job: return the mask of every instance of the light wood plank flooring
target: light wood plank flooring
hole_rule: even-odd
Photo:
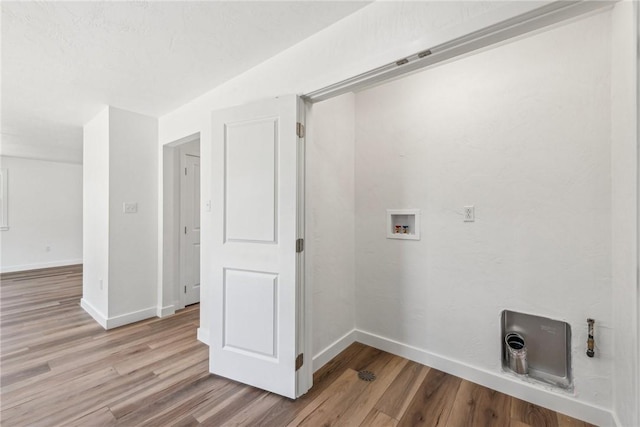
[[[80,266],[1,275],[0,419],[2,426],[188,426],[199,425],[298,426],[497,426],[516,427],[531,426],[586,427],[585,423],[491,390],[419,364],[357,343],[351,346],[315,374],[313,390],[294,401],[208,374],[208,348],[196,340],[198,306],[192,306],[168,318],[152,319],[106,332],[79,307],[82,274]],[[377,378],[370,383],[357,378],[359,370],[373,371]]]

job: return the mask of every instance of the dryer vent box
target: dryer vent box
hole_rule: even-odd
[[[572,384],[571,367],[571,329],[568,323],[561,321],[539,316],[504,310],[501,317],[502,365],[505,371],[509,371],[509,357],[505,339],[508,333],[516,333],[522,336],[525,342],[528,371],[527,375],[531,378],[566,389],[571,388]]]

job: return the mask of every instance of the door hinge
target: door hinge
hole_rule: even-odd
[[[187,169],[185,166],[185,177],[187,174]]]
[[[304,361],[303,352],[296,357],[295,364],[295,370],[298,371],[303,365]]]
[[[304,249],[304,240],[302,239],[297,239],[296,242],[296,253],[301,253]]]
[[[299,138],[304,138],[305,136],[305,128],[303,124],[299,122],[297,122],[296,125],[296,133]]]
[[[184,229],[184,233],[186,236],[187,232],[187,226],[185,226]]]
[[[186,295],[187,291],[187,287],[185,284],[184,288],[184,292]]]

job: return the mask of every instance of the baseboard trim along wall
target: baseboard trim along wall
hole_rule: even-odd
[[[567,395],[548,390],[543,390],[532,384],[524,382],[507,374],[493,372],[481,369],[414,347],[364,331],[356,330],[356,341],[368,345],[448,373],[503,393],[519,398],[564,414],[584,420],[596,425],[607,426],[616,425],[612,412],[604,408],[593,406],[577,400]]]
[[[149,308],[116,316],[108,318],[106,323],[107,323],[106,329],[111,329],[133,323],[150,318],[156,317],[156,311],[158,307],[154,306]]]
[[[104,316],[101,312],[83,298],[81,300],[81,307],[99,323],[104,329],[111,329],[150,318],[156,317],[157,307],[152,307],[145,309],[108,318]]]
[[[175,307],[174,305],[170,305],[168,306],[163,307],[159,307],[158,306],[156,315],[161,318],[169,316],[175,314]]]
[[[328,346],[313,357],[312,363],[312,367],[314,374],[319,369],[344,350],[350,345],[356,341],[356,337],[357,331],[354,329],[349,332]]]
[[[209,331],[200,327],[197,330],[197,339],[201,342],[207,345],[210,345],[209,335]]]
[[[354,342],[358,342],[428,366],[495,390],[533,403],[570,416],[585,420],[593,424],[604,426],[618,426],[612,412],[604,408],[593,406],[577,400],[568,395],[541,389],[533,384],[524,382],[514,376],[506,374],[493,372],[481,369],[405,344],[361,330],[354,329],[343,336],[313,357],[313,371],[315,372]]]
[[[27,264],[8,266],[4,266],[0,267],[0,273],[6,273],[26,271],[33,270],[56,267],[69,266],[81,264],[83,263],[83,259],[72,259],[70,260],[64,260],[54,261],[39,263]]]
[[[107,320],[105,316],[98,310],[92,305],[83,298],[82,297],[80,304],[83,309],[98,323],[105,329],[107,329]]]

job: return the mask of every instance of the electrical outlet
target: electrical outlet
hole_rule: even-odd
[[[137,203],[123,203],[123,212],[126,213],[137,213]]]
[[[49,252],[51,251],[51,247],[49,246],[45,246],[45,252]]]
[[[464,222],[474,222],[475,220],[475,209],[473,205],[471,206],[464,206]]]

